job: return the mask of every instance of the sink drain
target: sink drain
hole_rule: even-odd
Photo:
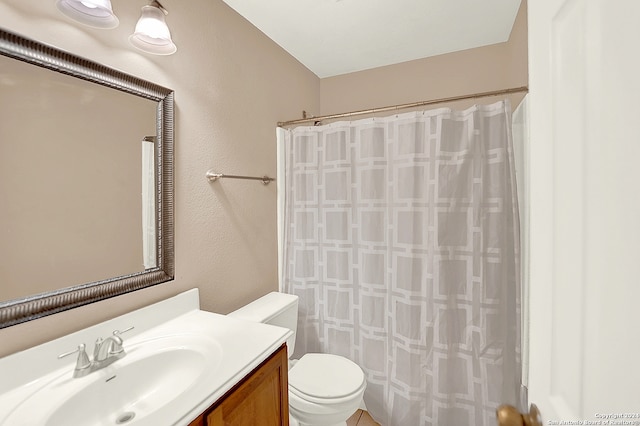
[[[116,420],[116,424],[118,424],[118,425],[127,423],[132,420],[135,416],[135,412],[126,412],[120,415],[119,415],[117,419]]]

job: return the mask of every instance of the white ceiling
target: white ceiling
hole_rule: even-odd
[[[230,6],[283,48],[319,77],[323,78],[427,57],[507,41],[509,37],[521,0],[223,0]]]

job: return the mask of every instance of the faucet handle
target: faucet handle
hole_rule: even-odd
[[[83,370],[90,367],[91,363],[85,349],[85,344],[79,344],[77,349],[66,353],[60,354],[57,359],[63,358],[72,354],[78,352],[78,356],[77,358],[75,370]]]
[[[135,327],[133,326],[131,326],[121,331],[117,330],[113,331],[113,335],[116,336],[117,336],[124,333],[134,329]]]

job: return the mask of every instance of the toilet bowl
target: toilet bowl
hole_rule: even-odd
[[[349,359],[338,355],[317,353],[309,353],[302,356],[299,360],[290,362],[288,378],[289,386],[289,406],[291,426],[346,426],[346,420],[360,407],[366,386],[364,374],[361,368]],[[229,314],[229,316],[245,320],[270,324],[291,329],[294,333],[287,342],[289,358],[291,358],[295,344],[295,334],[297,329],[298,297],[284,293],[272,292]]]
[[[297,421],[300,426],[315,425],[346,425],[346,419],[356,411],[361,403],[366,384],[362,370],[355,363],[341,356],[326,354],[309,353],[304,355],[289,371],[289,403],[291,416]]]

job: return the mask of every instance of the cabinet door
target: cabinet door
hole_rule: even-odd
[[[287,371],[288,361],[286,347],[284,345],[242,381],[207,414],[206,426],[288,426],[288,390]]]
[[[200,416],[191,422],[188,426],[204,426],[204,415],[200,415]]]

